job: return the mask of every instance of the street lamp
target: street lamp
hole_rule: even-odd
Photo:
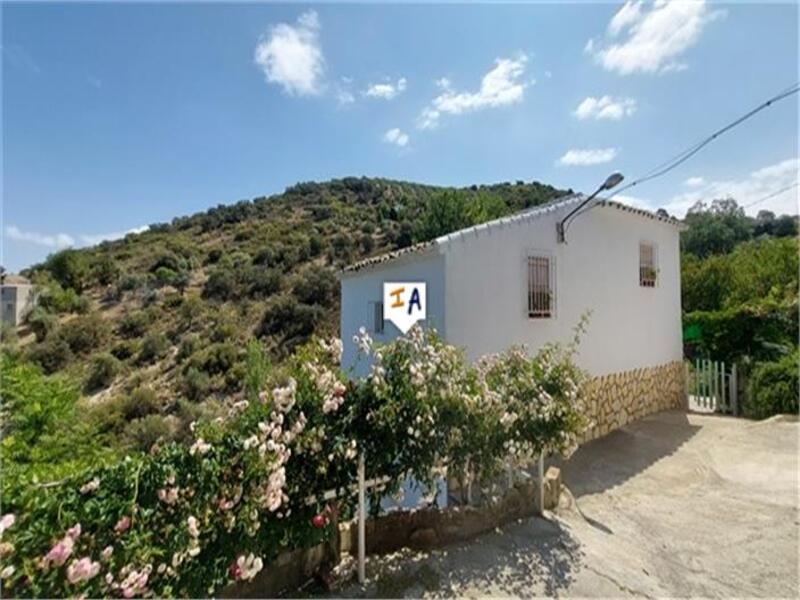
[[[615,172],[608,176],[602,185],[579,205],[575,208],[560,221],[556,224],[557,230],[557,239],[559,243],[566,243],[565,236],[567,221],[577,213],[589,202],[602,192],[613,188],[623,181],[624,177],[621,173]]]

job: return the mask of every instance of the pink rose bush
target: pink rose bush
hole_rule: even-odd
[[[520,463],[543,451],[569,451],[584,424],[580,413],[581,377],[567,352],[548,347],[531,358],[520,348],[470,366],[459,350],[442,342],[434,333],[415,327],[405,336],[379,347],[364,333],[356,340],[372,367],[368,376],[350,383],[340,369],[341,342],[312,340],[279,368],[272,369],[261,393],[230,399],[226,416],[192,424],[192,439],[184,445],[167,444],[150,453],[78,474],[48,489],[13,490],[4,500],[9,512],[0,518],[0,576],[7,595],[46,597],[201,597],[215,594],[226,584],[252,581],[280,552],[314,545],[332,535],[340,509],[353,506],[355,498],[346,494],[330,504],[322,495],[329,489],[347,489],[355,483],[357,457],[364,452],[369,476],[388,475],[391,479],[382,493],[396,493],[409,474],[422,484],[449,473],[484,476],[498,470],[510,455]]]

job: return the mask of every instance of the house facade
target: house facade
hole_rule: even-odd
[[[23,277],[15,275],[8,275],[3,278],[2,284],[0,284],[0,316],[3,322],[15,327],[21,324],[29,311],[35,306],[35,290],[31,282]]]
[[[589,315],[576,360],[591,376],[589,409],[596,425],[586,436],[594,438],[646,413],[683,404],[679,242],[680,222],[616,202],[600,200],[582,212],[569,225],[565,243],[557,240],[556,224],[585,199],[579,195],[447,235],[429,242],[350,265],[342,274],[341,333],[344,345],[343,366],[357,376],[368,372],[369,362],[359,355],[351,338],[363,326],[377,342],[386,342],[400,334],[392,322],[382,321],[382,284],[386,281],[426,282],[428,311],[423,326],[434,327],[447,342],[463,348],[470,361],[524,343],[532,352],[549,342],[569,343],[583,315]]]

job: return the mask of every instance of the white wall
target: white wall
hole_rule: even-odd
[[[580,346],[578,362],[594,376],[664,363],[682,358],[680,301],[679,232],[674,225],[629,213],[613,207],[598,206],[579,216],[569,227],[566,244],[556,244],[555,221],[573,207],[568,207],[531,221],[492,227],[451,241],[445,250],[446,328],[448,342],[465,348],[470,360],[491,352],[499,352],[513,344],[526,343],[532,351],[549,341],[569,341],[582,314],[588,310],[592,311],[586,334]],[[556,317],[551,319],[528,319],[527,314],[527,288],[526,259],[530,250],[548,251],[556,260]],[[639,287],[639,241],[653,242],[657,245],[658,283],[655,288]]]
[[[434,327],[442,336],[446,336],[444,311],[445,290],[444,257],[439,254],[437,249],[433,248],[428,253],[420,255],[411,254],[400,257],[394,261],[364,268],[355,272],[342,274],[341,287],[341,303],[340,332],[343,343],[342,367],[346,370],[353,369],[352,376],[361,376],[369,371],[369,363],[359,356],[352,338],[363,325],[376,342],[386,342],[398,336],[400,332],[392,322],[385,322],[383,334],[373,333],[373,315],[371,302],[382,302],[383,281],[403,281],[426,282],[427,304],[425,326]]]

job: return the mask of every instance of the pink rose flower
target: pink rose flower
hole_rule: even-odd
[[[8,529],[14,524],[16,520],[16,516],[11,513],[7,513],[0,518],[0,536],[2,536],[3,532]]]
[[[121,534],[128,530],[131,525],[131,521],[130,517],[126,515],[121,518],[116,524],[114,529],[117,534]]]
[[[74,545],[74,540],[71,536],[67,535],[53,546],[44,558],[44,564],[46,568],[52,563],[58,566],[62,566],[72,553]]]
[[[91,579],[97,575],[100,570],[100,566],[99,562],[93,562],[89,556],[77,560],[73,560],[67,568],[66,573],[68,581],[73,584]]]

